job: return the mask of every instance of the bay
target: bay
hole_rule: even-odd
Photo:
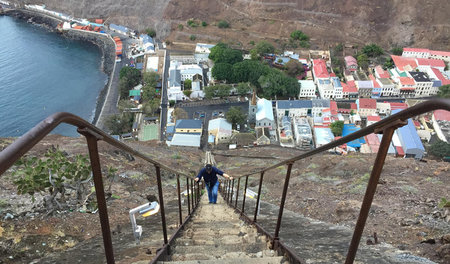
[[[56,112],[69,112],[79,116],[91,122],[94,117],[97,99],[108,78],[101,70],[101,52],[98,47],[90,43],[70,40],[43,28],[8,16],[0,16],[0,137],[16,137],[22,135],[48,116]],[[79,135],[74,127],[70,125],[60,125],[52,133],[75,137]]]

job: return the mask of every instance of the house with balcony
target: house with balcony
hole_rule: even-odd
[[[438,51],[426,49],[418,48],[404,48],[403,51],[402,56],[405,57],[415,58],[434,59],[443,60],[447,62],[450,62],[450,52],[444,51]]]
[[[391,107],[390,103],[386,102],[377,102],[376,105],[377,110],[376,111],[379,115],[388,116],[391,114]]]
[[[337,77],[332,77],[330,78],[333,85],[334,91],[333,99],[342,99],[343,97],[343,87],[339,78]]]
[[[376,113],[377,109],[376,105],[376,101],[375,99],[367,98],[361,98],[355,101],[358,107],[358,114],[362,117],[364,118],[368,116],[373,115]]]
[[[443,60],[435,59],[431,59],[417,58],[416,61],[418,66],[418,70],[422,72],[426,72],[427,71],[431,68],[435,68],[442,72],[444,71],[445,67],[446,66],[444,61]]]
[[[395,84],[388,78],[379,78],[376,80],[381,88],[381,96],[384,97],[389,97],[398,96],[399,94],[399,90],[397,89]]]
[[[382,89],[381,85],[380,85],[375,77],[371,74],[370,73],[369,77],[371,80],[373,84],[372,95],[371,97],[373,98],[377,98],[381,97],[382,93]]]
[[[413,79],[415,83],[415,92],[414,96],[417,97],[424,97],[434,95],[438,93],[438,90],[434,89],[433,87],[433,83],[429,78],[424,72],[420,72],[414,71],[413,72],[409,72],[409,74]]]
[[[355,82],[358,89],[359,97],[364,98],[370,98],[372,97],[373,89],[373,84],[372,80],[359,80]]]
[[[345,83],[341,82],[343,95],[343,98],[347,99],[351,99],[358,98],[359,96],[358,89],[355,83],[355,81],[347,81],[347,83]]]
[[[358,64],[356,59],[352,56],[345,56],[344,59],[346,70],[352,71],[356,71],[358,68]]]
[[[311,99],[312,107],[312,115],[313,117],[317,117],[322,116],[323,111],[330,108],[330,100],[324,99],[313,99],[312,101]]]
[[[399,94],[401,97],[408,98],[414,97],[415,95],[416,84],[413,78],[409,77],[400,77],[398,78],[399,82],[397,84],[399,90]]]

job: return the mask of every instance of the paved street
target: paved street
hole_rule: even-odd
[[[169,56],[170,58],[169,52],[167,49],[166,52],[164,65],[164,69],[162,79],[162,84],[161,103],[160,124],[161,124],[160,133],[160,139],[161,141],[165,141],[165,135],[167,119],[168,98],[167,89],[168,74],[170,61]]]

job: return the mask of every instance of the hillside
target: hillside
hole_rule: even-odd
[[[450,199],[449,163],[429,159],[425,162],[388,156],[373,203],[362,240],[366,241],[376,231],[379,241],[391,244],[398,249],[411,251],[418,255],[427,257],[438,263],[447,263],[450,259],[450,210],[437,206],[442,198]],[[32,260],[43,258],[41,263],[67,263],[63,260],[81,259],[83,263],[98,263],[103,260],[101,241],[101,231],[97,215],[77,210],[63,210],[49,216],[42,209],[43,195],[36,195],[36,202],[32,203],[29,195],[17,195],[10,169],[2,178],[0,186],[0,216],[2,220],[0,231],[0,263],[28,263]],[[287,209],[321,221],[354,227],[375,155],[355,153],[344,157],[330,154],[320,154],[294,164],[286,204]],[[147,195],[158,196],[154,168],[144,161],[127,156],[100,141],[99,147],[102,167],[113,166],[118,169],[111,191],[113,195],[108,200],[108,209],[113,236],[116,259],[129,263],[129,258],[147,257],[153,254],[160,243],[161,233],[158,217],[140,223],[144,224],[145,238],[140,246],[135,244],[129,226],[128,210],[146,202]],[[300,154],[299,150],[282,148],[275,146],[267,146],[213,152],[219,167],[232,176],[240,175],[259,169]],[[203,155],[200,150],[191,148],[171,148],[155,142],[130,142],[131,146],[171,168],[193,175],[201,168]],[[28,154],[40,157],[52,146],[57,146],[70,155],[88,153],[84,138],[69,138],[53,135],[46,138]],[[278,167],[264,174],[262,200],[278,206],[286,172],[286,167]],[[169,231],[170,235],[176,226],[176,181],[175,176],[162,170],[164,201],[167,205]],[[259,181],[259,174],[249,178],[249,187],[256,192]],[[0,150],[11,143],[13,139],[0,139]],[[73,192],[66,194],[67,199],[74,196]],[[6,214],[10,214],[15,217],[9,220]],[[184,190],[185,180],[180,182]],[[105,179],[105,189],[109,181]]]
[[[324,0],[311,1],[301,0],[196,0],[191,1],[171,0],[88,1],[28,0],[27,3],[40,4],[44,3],[49,9],[56,10],[80,17],[93,18],[99,17],[108,18],[107,22],[122,24],[138,30],[151,27],[156,29],[160,38],[178,42],[190,42],[189,37],[194,34],[197,42],[216,42],[224,40],[246,48],[251,40],[256,42],[263,39],[280,43],[283,38],[287,38],[291,32],[297,29],[302,30],[312,38],[312,48],[319,48],[340,43],[351,45],[359,45],[373,42],[378,43],[388,49],[393,46],[412,46],[443,50],[450,50],[450,20],[448,13],[450,2],[441,0],[420,1],[416,0],[373,1],[341,0],[331,2]],[[206,22],[210,25],[206,27],[189,28],[186,25],[186,21],[191,18]],[[214,24],[222,18],[230,23],[231,29],[218,29]],[[185,25],[183,30],[177,29],[179,24]]]

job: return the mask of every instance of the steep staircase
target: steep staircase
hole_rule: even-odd
[[[222,263],[226,264],[237,263],[262,264],[289,263],[281,256],[277,256],[276,252],[269,249],[265,236],[258,234],[255,228],[244,223],[234,211],[229,207],[225,203],[221,196],[219,195],[217,204],[209,204],[207,195],[203,195],[198,209],[194,214],[192,220],[187,225],[181,236],[175,240],[175,245],[172,247],[169,261],[160,261],[159,264],[203,264]]]

